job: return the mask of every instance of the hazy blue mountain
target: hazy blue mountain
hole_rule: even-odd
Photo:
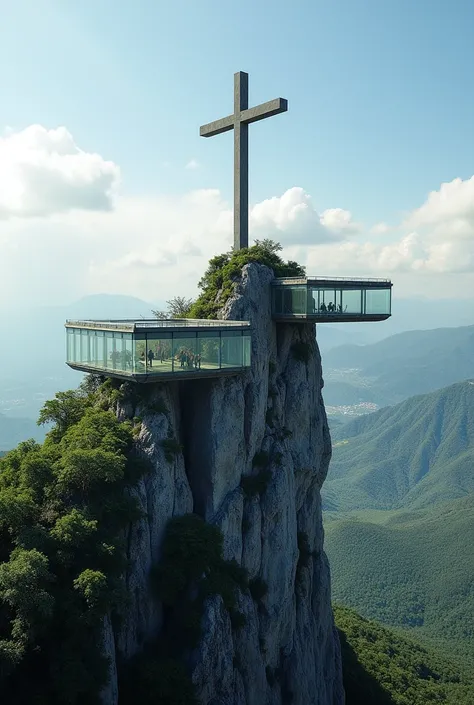
[[[359,418],[332,429],[333,455],[327,480],[323,488],[323,500],[325,508],[335,510],[413,508],[422,507],[465,496],[474,491],[474,381],[465,381],[426,395],[413,397],[399,404]]]
[[[402,332],[409,331],[433,329],[443,327],[455,327],[468,326],[474,324],[474,299],[456,301],[439,299],[398,299],[395,285],[392,306],[392,317],[385,321],[376,323],[324,324],[317,325],[317,340],[323,354],[335,347],[345,345],[368,345]]]
[[[440,328],[432,330],[403,332],[370,345],[348,345],[334,348],[322,354],[325,384],[323,394],[327,405],[355,404],[359,402],[373,402],[381,406],[397,403],[415,394],[425,393],[474,376],[474,325],[456,328]]]
[[[0,451],[7,451],[16,447],[19,442],[32,438],[38,441],[42,441],[45,434],[45,430],[39,427],[32,419],[26,418],[12,418],[0,413]]]

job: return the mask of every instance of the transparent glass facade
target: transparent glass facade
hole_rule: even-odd
[[[218,374],[220,370],[240,370],[251,366],[251,336],[248,324],[232,325],[227,329],[225,323],[210,322],[208,329],[203,325],[194,328],[189,324],[187,329],[169,330],[170,326],[153,330],[135,329],[132,323],[133,331],[100,330],[100,322],[93,322],[94,327],[89,327],[85,321],[81,328],[81,322],[68,322],[66,326],[67,348],[67,361],[71,366],[119,377],[129,376],[138,380],[142,376],[148,378],[156,375],[197,376],[214,372]]]
[[[391,283],[377,284],[368,280],[367,283],[347,280],[336,282],[321,282],[317,284],[308,280],[305,284],[300,280],[294,284],[289,279],[282,283],[273,285],[272,300],[272,310],[274,318],[297,317],[311,318],[318,321],[371,320],[382,320],[391,316]]]

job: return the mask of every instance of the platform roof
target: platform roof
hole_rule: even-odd
[[[272,280],[271,285],[276,286],[287,285],[291,286],[304,285],[318,287],[323,287],[328,286],[340,289],[349,288],[359,288],[363,289],[374,288],[391,288],[393,285],[390,279],[381,278],[344,277],[309,275],[305,277],[296,277],[276,278]]]

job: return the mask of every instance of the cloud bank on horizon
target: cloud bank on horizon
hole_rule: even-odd
[[[18,132],[8,131],[0,141],[0,303],[63,303],[90,293],[124,293],[150,300],[166,299],[176,294],[192,295],[210,256],[228,250],[232,241],[232,210],[217,189],[204,189],[173,197],[135,198],[119,195],[120,167],[97,154],[81,150],[66,127],[49,130],[37,124]],[[468,296],[474,287],[474,176],[466,180],[457,178],[429,194],[425,202],[393,227],[381,222],[369,227],[356,221],[350,211],[333,207],[318,213],[310,195],[299,185],[254,205],[250,214],[250,238],[278,240],[284,247],[284,255],[306,265],[310,273],[324,274],[397,277],[408,293],[427,291],[433,295]]]

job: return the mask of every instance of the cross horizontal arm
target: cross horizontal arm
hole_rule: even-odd
[[[207,124],[200,127],[200,136],[205,137],[210,137],[233,129],[234,125],[234,115],[229,115],[229,116]]]
[[[255,107],[242,111],[240,116],[242,122],[249,124],[283,112],[287,111],[288,107],[288,100],[281,98],[272,100]]]

